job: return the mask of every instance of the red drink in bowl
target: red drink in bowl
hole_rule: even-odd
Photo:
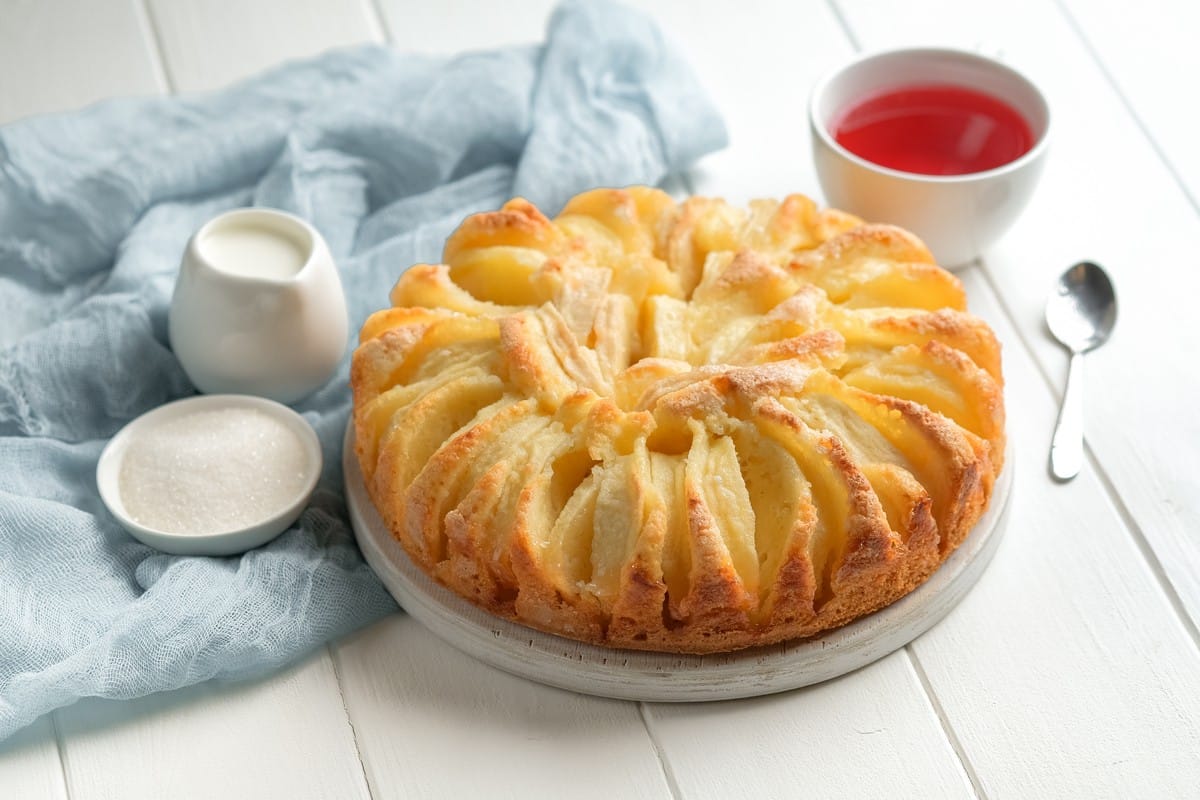
[[[1005,64],[974,53],[942,48],[909,48],[862,55],[832,73],[816,85],[808,108],[815,166],[827,203],[873,222],[891,223],[918,234],[942,266],[962,266],[980,255],[1014,221],[1030,197],[1044,163],[1050,131],[1050,109],[1044,96],[1030,80]]]
[[[1033,147],[1035,139],[1029,124],[1014,107],[994,96],[968,87],[947,84],[905,86],[876,93],[848,106],[830,125],[836,141],[851,152],[871,162],[897,170],[928,175],[960,175],[987,171],[1016,160]]]

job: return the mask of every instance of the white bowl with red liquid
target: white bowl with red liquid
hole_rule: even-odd
[[[1050,133],[1050,110],[1043,93],[1026,77],[1003,63],[974,53],[941,48],[912,48],[866,54],[833,72],[816,86],[810,104],[813,151],[818,177],[829,204],[875,222],[896,224],[920,236],[942,266],[957,267],[973,261],[1015,221],[1031,196],[1042,170]]]

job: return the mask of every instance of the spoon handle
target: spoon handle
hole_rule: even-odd
[[[1066,481],[1075,477],[1081,469],[1083,460],[1083,354],[1076,352],[1071,356],[1067,382],[1050,450],[1050,465],[1053,476],[1060,481]]]

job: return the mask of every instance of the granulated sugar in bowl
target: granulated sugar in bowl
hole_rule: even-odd
[[[243,395],[208,395],[170,403],[131,422],[107,446],[97,466],[97,480],[102,498],[113,514],[132,535],[149,545],[171,553],[216,555],[236,553],[263,544],[286,529],[298,517],[317,482],[321,467],[321,452],[315,433],[305,420],[286,406],[261,398]]]

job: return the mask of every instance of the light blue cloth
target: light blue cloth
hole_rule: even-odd
[[[496,207],[515,193],[554,213],[571,194],[592,186],[655,182],[725,142],[723,125],[686,65],[648,19],[618,6],[570,2],[552,16],[545,45],[463,55],[451,60],[404,55],[382,47],[354,48],[287,65],[219,93],[193,97],[115,100],[74,113],[32,119],[0,128],[0,740],[49,710],[86,696],[129,698],[217,677],[241,678],[269,671],[396,608],[354,546],[341,492],[340,443],[349,407],[348,354],[334,380],[296,406],[321,434],[326,466],[318,491],[296,527],[265,547],[235,558],[174,557],[158,553],[131,539],[103,508],[93,473],[104,441],[135,416],[194,390],[167,346],[166,314],[183,244],[200,223],[224,209],[249,204],[279,207],[308,218],[325,235],[340,265],[353,326],[383,304],[398,274],[412,262],[438,260],[442,242],[465,214]]]

